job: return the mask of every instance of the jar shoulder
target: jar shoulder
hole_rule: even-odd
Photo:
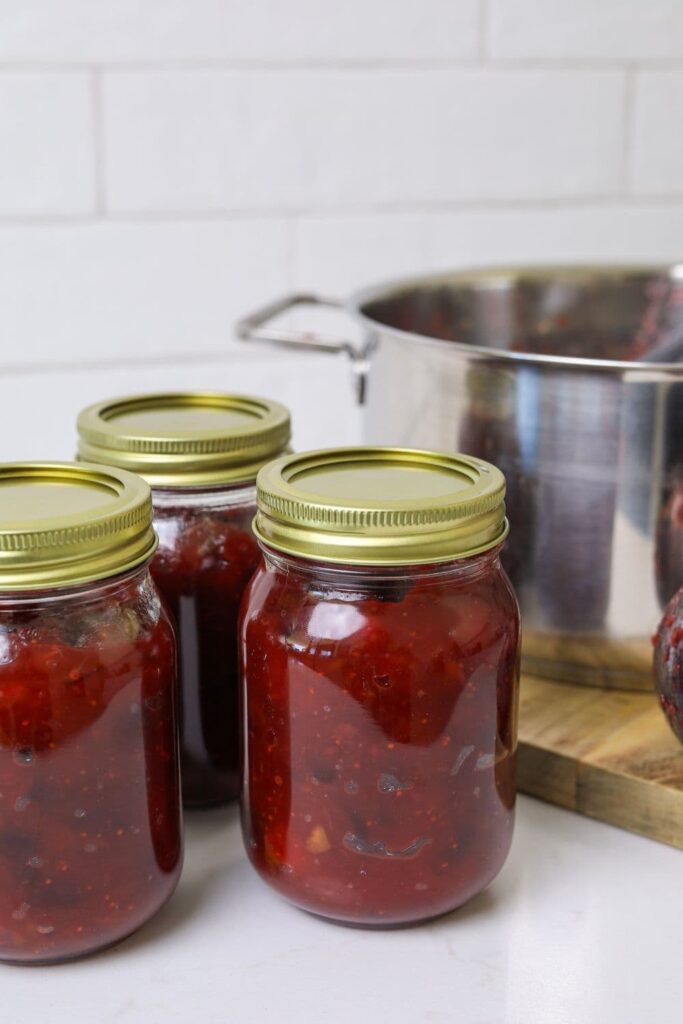
[[[0,601],[0,671],[26,650],[37,653],[45,648],[72,649],[82,653],[129,647],[144,651],[147,644],[152,644],[161,636],[172,639],[173,629],[151,574],[146,569],[127,580],[92,584],[77,593],[49,593],[18,599],[6,596]]]
[[[253,640],[295,647],[301,652],[326,644],[341,653],[346,647],[380,650],[387,647],[413,647],[420,658],[429,657],[438,647],[463,651],[492,644],[504,633],[514,645],[519,641],[519,609],[512,585],[500,566],[475,576],[453,576],[439,580],[416,573],[391,577],[361,578],[335,586],[333,579],[282,572],[262,563],[255,575],[245,596],[242,613],[245,636],[248,630]]]

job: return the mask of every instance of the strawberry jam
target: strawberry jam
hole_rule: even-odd
[[[445,913],[467,901],[495,877],[507,856],[513,829],[519,634],[518,604],[499,562],[499,547],[470,558],[434,565],[390,568],[332,566],[285,556],[265,547],[265,560],[248,589],[243,611],[242,651],[247,729],[243,811],[246,845],[254,867],[271,886],[301,908],[342,921],[383,926],[417,921]]]
[[[175,888],[181,868],[181,827],[175,711],[175,646],[173,632],[146,566],[119,578],[70,590],[0,595],[0,957],[14,962],[44,962],[69,959],[115,943],[139,927],[162,905]]]
[[[282,405],[261,397],[213,392],[174,392],[145,394],[106,400],[84,409],[78,419],[80,457],[134,471],[151,484],[159,546],[151,571],[175,619],[179,653],[181,763],[183,802],[190,807],[211,806],[237,798],[239,790],[239,738],[237,625],[241,596],[259,560],[258,547],[250,527],[255,513],[255,479],[260,467],[287,449],[291,433],[289,413]]]
[[[175,618],[179,643],[179,670],[181,697],[181,753],[183,796],[187,806],[209,805],[236,798],[239,791],[239,737],[237,625],[242,594],[259,561],[259,549],[250,527],[256,509],[254,488],[185,493],[154,491],[155,525],[161,542],[152,563],[152,573]]]

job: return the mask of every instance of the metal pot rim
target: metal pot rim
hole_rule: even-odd
[[[402,339],[432,347],[448,345],[450,349],[472,358],[498,361],[503,364],[535,366],[550,369],[565,369],[578,368],[584,371],[608,372],[640,379],[646,377],[651,380],[683,377],[683,364],[643,362],[548,355],[489,349],[484,346],[445,340],[395,327],[372,317],[365,310],[371,303],[404,292],[442,283],[473,284],[493,283],[497,280],[500,285],[507,285],[523,277],[551,281],[559,275],[577,280],[599,277],[623,278],[638,275],[664,276],[683,279],[683,263],[641,263],[593,264],[589,263],[538,265],[490,265],[460,270],[445,271],[386,281],[355,291],[346,301],[345,306],[371,333],[380,330]]]

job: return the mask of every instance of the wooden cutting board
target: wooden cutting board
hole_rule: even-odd
[[[608,690],[548,681],[526,675],[522,680],[520,699],[518,780],[520,791],[611,824],[683,849],[683,748],[671,731],[653,694]]]

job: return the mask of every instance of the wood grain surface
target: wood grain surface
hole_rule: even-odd
[[[522,678],[519,725],[519,791],[611,824],[683,849],[683,747],[669,729],[654,694],[606,690],[549,681],[526,675]]]

